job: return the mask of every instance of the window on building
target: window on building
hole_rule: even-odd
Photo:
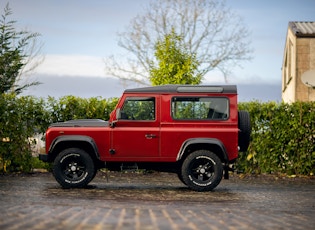
[[[292,79],[294,71],[293,68],[293,57],[294,59],[293,52],[293,43],[289,39],[288,45],[286,49],[285,60],[284,60],[283,85],[283,90],[285,89]]]
[[[293,77],[294,72],[295,74],[294,68],[294,64],[293,66],[295,56],[294,53],[294,47],[292,42],[290,39],[289,46],[289,71],[288,75],[289,79],[288,79],[287,83],[289,83]]]
[[[287,62],[288,64],[288,54],[286,51],[284,62],[283,70],[282,85],[282,90],[284,91],[286,89],[287,85],[288,73],[287,75],[288,69],[287,65],[288,66]]]

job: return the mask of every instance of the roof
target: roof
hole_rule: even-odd
[[[140,88],[130,89],[125,90],[126,93],[233,93],[237,94],[237,89],[236,85],[164,85],[160,86],[157,86]]]
[[[294,34],[298,37],[315,37],[315,22],[289,22],[289,27]]]

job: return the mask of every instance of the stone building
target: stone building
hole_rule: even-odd
[[[290,103],[298,101],[315,101],[315,85],[307,84],[302,82],[301,78],[304,73],[308,72],[308,76],[311,74],[315,82],[315,22],[289,22],[285,46],[282,68],[282,98],[283,102]]]

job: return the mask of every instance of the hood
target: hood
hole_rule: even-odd
[[[49,126],[51,127],[105,127],[109,126],[109,123],[110,122],[99,119],[80,119],[76,120],[71,120],[63,122],[54,123]]]

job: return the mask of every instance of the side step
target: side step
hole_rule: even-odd
[[[139,169],[137,164],[136,163],[132,164],[125,164],[124,166],[123,162],[120,167],[121,171],[137,171]]]

